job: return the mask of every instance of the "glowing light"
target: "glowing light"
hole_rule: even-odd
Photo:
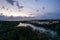
[[[2,11],[0,12],[4,14],[2,15],[8,16],[12,16],[10,15],[15,16],[20,16],[25,17],[23,16],[29,17],[30,16],[31,17],[36,16],[31,13],[23,11],[22,12],[12,11],[12,12],[2,9],[0,11]]]

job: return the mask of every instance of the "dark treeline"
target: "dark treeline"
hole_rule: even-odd
[[[9,26],[9,27],[13,26],[17,26],[20,22],[21,21],[0,21],[0,27]]]
[[[43,26],[44,28],[53,30],[57,32],[58,34],[57,38],[52,38],[50,34],[49,36],[48,33],[42,33],[36,30],[34,30],[30,27],[29,26],[27,27],[17,27],[17,25],[21,22],[17,21],[14,22],[14,21],[9,22],[7,21],[8,22],[4,21],[6,22],[0,21],[0,40],[60,40],[60,23],[56,24],[56,23],[49,25],[45,25]],[[41,27],[41,26],[37,24],[33,24],[36,26],[36,25]]]
[[[21,26],[23,27],[4,27],[0,28],[0,40],[60,40],[57,38],[58,39],[50,37],[51,36],[46,34],[48,33],[42,33],[36,30],[33,30],[31,27],[27,26],[29,27],[25,27]]]

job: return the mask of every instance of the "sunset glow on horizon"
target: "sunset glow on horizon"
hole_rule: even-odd
[[[26,17],[43,17],[43,18],[45,17],[48,16],[48,17],[51,17],[52,16],[52,17],[55,17],[57,16],[60,15],[60,11],[59,10],[60,10],[59,4],[60,5],[60,0],[0,0],[0,13],[3,13],[3,15],[5,15],[5,16],[11,16],[12,15],[12,16],[21,16],[24,17],[25,15]],[[54,14],[54,13],[56,13]],[[55,15],[56,14],[56,15]],[[53,15],[53,16],[52,15]]]
[[[11,11],[4,10],[0,10],[1,12],[0,13],[1,13],[6,16],[20,16],[24,17],[25,15],[27,17],[32,16],[30,17],[36,16],[34,13],[34,16],[31,12],[27,12],[25,11],[26,12],[20,11],[22,12],[15,11],[9,12]]]

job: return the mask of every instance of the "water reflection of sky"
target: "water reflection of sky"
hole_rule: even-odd
[[[0,13],[4,13],[2,14],[9,16],[11,15],[16,16],[25,16],[30,17],[30,16],[34,17],[38,17],[41,18],[39,17],[44,18],[53,18],[51,19],[55,18],[53,19],[58,18],[59,20],[60,16],[59,17],[60,13],[60,0],[0,0]],[[47,16],[49,17],[46,17]]]

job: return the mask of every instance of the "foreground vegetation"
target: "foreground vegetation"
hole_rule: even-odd
[[[0,21],[0,40],[60,40],[60,21],[57,25],[56,23],[49,25],[44,25],[41,27],[44,27],[44,28],[53,30],[57,32],[58,34],[57,35],[59,36],[55,36],[53,39],[51,36],[51,34],[50,36],[48,32],[43,33],[38,31],[39,30],[34,30],[30,27],[29,26],[25,27],[21,26],[22,27],[18,27],[16,26],[20,23],[19,22],[10,22],[12,23]],[[42,26],[39,24],[32,24],[36,26]],[[14,25],[12,24],[14,23]],[[17,24],[16,25],[16,23],[17,23]]]
[[[51,38],[50,36],[45,33],[40,33],[39,31],[35,30],[34,30],[30,27],[1,27],[0,30],[0,40],[59,40],[57,39]]]

